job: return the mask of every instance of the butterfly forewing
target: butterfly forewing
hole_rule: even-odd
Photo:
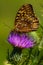
[[[18,11],[15,19],[15,30],[18,32],[28,32],[32,31],[37,30],[38,26],[39,26],[39,22],[37,18],[34,13],[33,8],[31,4],[27,4],[23,5]]]

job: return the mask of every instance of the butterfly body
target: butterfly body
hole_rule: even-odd
[[[15,19],[15,30],[18,32],[28,32],[37,30],[37,29],[39,25],[39,21],[35,15],[31,4],[25,4],[27,5],[23,5],[18,11]]]

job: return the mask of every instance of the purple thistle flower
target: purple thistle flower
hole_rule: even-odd
[[[16,47],[25,48],[30,48],[34,46],[35,44],[34,45],[35,41],[32,37],[33,36],[30,36],[24,33],[20,33],[22,34],[15,32],[17,33],[11,32],[8,37],[8,42],[11,42],[9,43]]]

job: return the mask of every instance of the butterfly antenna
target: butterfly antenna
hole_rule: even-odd
[[[4,23],[3,24],[9,28],[10,30],[11,28],[8,24]]]

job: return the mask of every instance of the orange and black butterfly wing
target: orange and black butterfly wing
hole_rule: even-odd
[[[29,32],[35,30],[37,30],[39,22],[36,16],[35,15],[31,4],[25,4],[27,5],[23,5],[18,11],[15,19],[15,30],[18,32]]]

